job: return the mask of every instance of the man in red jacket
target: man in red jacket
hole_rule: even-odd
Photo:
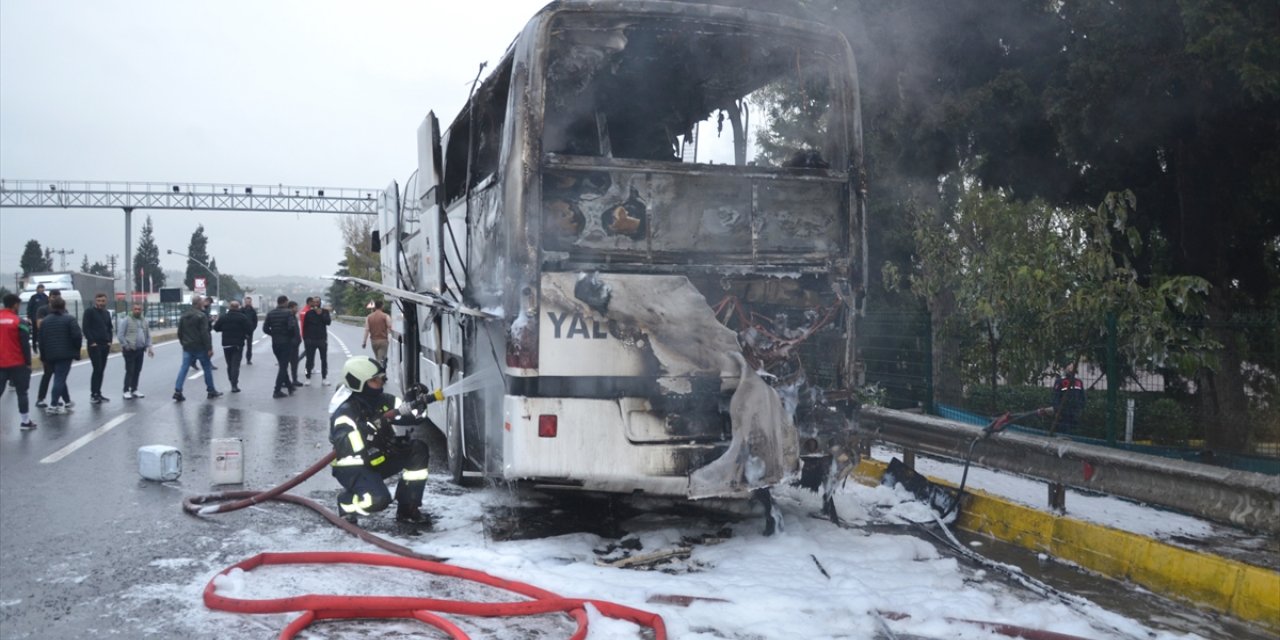
[[[24,430],[34,429],[37,425],[30,419],[28,390],[31,374],[31,328],[29,322],[17,314],[21,299],[15,294],[6,294],[3,299],[3,309],[0,309],[0,398],[9,384],[13,385],[18,395],[18,407],[21,419],[20,428]]]

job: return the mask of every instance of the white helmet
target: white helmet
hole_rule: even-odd
[[[379,361],[367,356],[356,356],[347,360],[343,367],[343,382],[350,389],[357,392],[363,391],[367,382],[372,379],[379,377],[385,378],[385,369]]]

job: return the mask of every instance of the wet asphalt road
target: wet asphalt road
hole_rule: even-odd
[[[121,602],[120,594],[134,584],[159,581],[180,585],[209,578],[209,568],[170,560],[228,555],[235,561],[243,558],[226,549],[225,536],[246,526],[245,511],[201,520],[181,512],[182,496],[242,488],[211,485],[210,439],[234,437],[244,438],[245,488],[263,489],[275,486],[311,465],[328,452],[326,408],[334,387],[314,383],[286,399],[271,398],[276,368],[269,341],[259,334],[252,366],[241,366],[240,394],[231,393],[221,352],[216,355],[215,385],[227,395],[206,401],[202,374],[185,382],[186,403],[171,400],[181,356],[177,342],[161,343],[143,366],[140,384],[146,399],[122,400],[123,364],[117,353],[108,360],[103,390],[110,403],[89,404],[89,361],[75,364],[68,380],[75,411],[63,416],[32,415],[40,427],[27,433],[19,430],[15,394],[9,389],[0,400],[0,638],[173,637],[160,622],[166,610],[149,611],[143,602]],[[182,478],[162,484],[142,479],[138,471],[137,448],[157,444],[173,446],[182,452]],[[359,353],[360,328],[333,324],[329,344],[330,381],[336,380],[350,348]],[[331,502],[337,486],[324,470],[292,492]],[[304,510],[292,513],[293,526],[316,527],[329,526]],[[34,408],[38,372],[29,395]],[[262,549],[243,549],[246,556]]]

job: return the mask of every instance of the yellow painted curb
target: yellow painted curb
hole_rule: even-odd
[[[1026,507],[977,490],[966,489],[957,525],[964,530],[985,535],[1038,552],[1042,551],[1113,578],[1127,580],[1160,594],[1200,605],[1280,631],[1280,573],[1217,556],[1176,547],[1151,538]],[[888,467],[885,463],[863,459],[855,472],[862,480],[877,483]],[[928,478],[936,484],[955,487],[946,481]]]

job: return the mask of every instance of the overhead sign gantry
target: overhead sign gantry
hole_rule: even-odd
[[[273,185],[214,183],[73,181],[57,180],[18,180],[0,179],[0,207],[25,208],[96,208],[202,210],[360,214],[376,214],[377,194],[381,194],[382,188],[352,188],[308,187],[278,184]]]
[[[373,215],[377,213],[378,198],[382,188],[307,187],[279,184],[274,185],[217,183],[40,180],[14,180],[0,178],[0,208],[119,208],[125,212],[125,291],[132,291],[132,243],[131,214],[134,209],[154,209]]]

